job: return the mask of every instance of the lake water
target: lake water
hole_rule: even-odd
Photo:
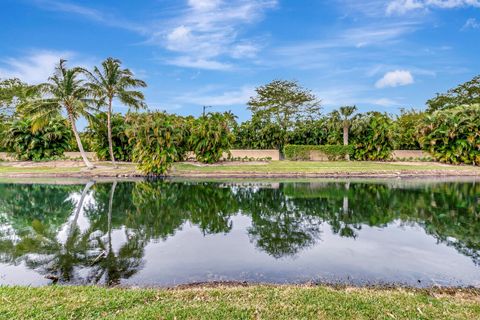
[[[279,283],[319,282],[357,284],[403,284],[413,286],[480,286],[480,181],[394,180],[312,180],[302,182],[254,181],[218,182],[182,181],[90,182],[71,185],[6,183],[0,184],[0,285],[94,284],[113,285],[166,286],[205,281],[237,281]]]

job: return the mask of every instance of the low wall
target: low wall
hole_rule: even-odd
[[[230,150],[231,156],[233,158],[245,158],[245,157],[249,158],[262,159],[271,158],[271,160],[280,160],[280,154],[279,150],[272,149],[266,150],[245,150],[233,149],[235,150]],[[226,154],[223,156],[226,157]]]
[[[239,149],[231,149],[230,152],[232,158],[239,158],[243,159],[244,158],[265,159],[269,158],[272,160],[280,160],[280,154],[279,150],[272,149],[262,150],[247,149],[243,150]],[[187,160],[194,160],[195,156],[194,152],[187,152]],[[223,153],[222,160],[228,159],[228,153]]]
[[[13,157],[8,155],[8,153],[4,152],[0,152],[0,160],[5,161],[13,161],[16,159]]]
[[[432,156],[428,153],[421,150],[394,150],[392,153],[392,158],[395,160],[413,159],[416,160],[424,158],[431,157]]]
[[[328,156],[324,153],[320,151],[316,150],[311,150],[309,155],[310,159],[308,160],[313,161],[329,161]]]
[[[66,159],[70,159],[73,160],[77,159],[81,159],[81,153],[79,152],[65,152],[64,154]],[[89,160],[94,161],[98,160],[95,153],[93,152],[86,152],[86,155]]]
[[[271,160],[280,160],[280,154],[279,150],[272,149],[266,150],[243,150],[235,149],[230,151],[233,158],[249,158],[262,159],[271,158]],[[421,150],[394,150],[391,157],[395,160],[413,159],[416,160],[424,158],[431,157],[428,153]],[[328,161],[327,156],[321,152],[313,150],[314,151],[310,151],[310,161]],[[81,155],[80,152],[65,152],[65,158],[70,159],[81,159]],[[15,159],[7,154],[6,152],[0,152],[0,160],[9,161],[14,161]],[[92,152],[86,152],[88,160],[97,161],[96,153]],[[190,152],[187,157],[194,159],[194,153]],[[227,158],[227,154],[224,154],[224,158]]]

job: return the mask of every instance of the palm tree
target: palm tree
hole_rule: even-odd
[[[350,116],[357,111],[357,107],[355,106],[344,106],[339,108],[339,111],[343,118],[343,141],[346,147],[349,143],[349,134],[350,120]],[[349,160],[349,156],[348,153],[346,156],[346,160]]]
[[[90,81],[88,84],[89,88],[94,92],[95,97],[99,100],[100,104],[107,107],[107,127],[110,158],[115,168],[117,167],[115,161],[113,147],[111,121],[112,113],[112,104],[114,99],[118,99],[123,104],[136,109],[145,107],[144,101],[144,96],[142,92],[133,90],[134,88],[147,86],[145,82],[135,78],[132,72],[128,69],[122,69],[120,60],[112,58],[107,58],[102,64],[102,71],[96,66],[92,72],[86,71]]]
[[[60,115],[62,111],[66,112],[80,152],[86,166],[90,169],[94,168],[87,158],[76,125],[76,121],[80,116],[91,117],[90,111],[94,110],[93,106],[94,102],[91,97],[89,88],[84,85],[83,81],[79,76],[83,73],[83,69],[78,67],[69,69],[65,66],[66,60],[61,59],[55,70],[54,74],[49,78],[47,83],[43,83],[37,86],[38,89],[41,94],[39,98],[30,99],[20,105],[19,108],[20,113],[31,117],[34,122],[34,130],[38,129],[45,125],[51,119]]]

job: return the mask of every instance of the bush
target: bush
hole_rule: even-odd
[[[413,110],[414,109],[407,111],[402,109],[400,114],[397,118],[394,124],[395,135],[394,140],[394,148],[397,150],[417,150],[421,149],[419,138],[419,129],[418,127],[425,116],[425,113]]]
[[[6,151],[4,143],[4,138],[7,128],[7,123],[0,114],[0,152],[2,152]]]
[[[257,117],[253,117],[251,120],[244,122],[239,126],[235,128],[234,132],[235,140],[234,144],[236,148],[243,149],[279,149],[282,144],[283,138],[282,130],[280,126],[271,122],[263,121]]]
[[[323,119],[319,120],[314,120],[298,121],[296,122],[294,130],[290,132],[288,138],[289,144],[296,145],[321,145],[326,143],[328,131],[326,125],[326,121]]]
[[[284,147],[284,155],[287,160],[310,160],[310,151],[317,151],[321,152],[325,154],[329,160],[340,160],[345,159],[346,155],[351,155],[353,152],[353,146],[335,145],[288,145]]]
[[[99,160],[111,160],[110,158],[108,138],[107,127],[107,117],[106,113],[98,113],[91,120],[85,131],[83,138],[89,142],[90,151],[95,152]],[[133,144],[129,142],[126,132],[127,125],[124,117],[120,114],[112,114],[112,130],[113,150],[115,159],[121,161],[131,161],[132,159]]]
[[[184,128],[178,117],[159,112],[152,112],[141,114],[128,114],[126,120],[129,125],[126,132],[130,142],[133,146],[132,159],[138,163],[138,167],[143,173],[151,175],[163,175],[169,170],[173,162],[177,161],[183,157],[182,152],[184,152],[185,137]]]
[[[229,153],[234,140],[234,136],[230,131],[228,118],[224,114],[216,113],[210,113],[207,115],[199,118],[195,120],[194,125],[191,131],[190,144],[195,153],[197,161],[204,163],[214,163],[220,160],[224,152]]]
[[[480,164],[480,104],[473,105],[461,106],[452,109],[440,110],[426,116],[422,123],[421,132],[422,136],[421,141],[423,148],[431,154],[437,160],[443,162],[457,164],[461,163],[470,164]]]
[[[7,152],[12,153],[18,160],[32,160],[36,161],[45,160],[51,160],[63,157],[65,150],[68,150],[69,145],[72,135],[69,125],[65,119],[61,118],[56,118],[49,121],[46,125],[39,129],[34,131],[31,119],[26,119],[14,120],[7,125],[2,138],[4,146]]]
[[[364,114],[358,115],[353,119],[351,129],[352,137],[351,142],[354,147],[353,159],[358,160],[387,160],[390,158],[393,147],[393,121],[385,114],[377,112],[369,112]]]

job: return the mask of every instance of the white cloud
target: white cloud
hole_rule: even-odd
[[[397,14],[401,15],[413,11],[423,9],[435,8],[448,9],[464,7],[480,7],[480,0],[391,0],[386,7],[386,11],[387,15]]]
[[[392,1],[387,5],[386,12],[389,15],[396,13],[399,14],[404,14],[409,11],[420,9],[424,8],[424,5],[422,1],[414,0],[396,0]]]
[[[60,51],[38,50],[20,58],[7,58],[1,61],[0,62],[0,78],[18,78],[21,80],[31,84],[36,84],[47,81],[48,77],[52,75],[56,64],[62,59],[69,60],[69,65],[74,65],[88,67],[92,64],[88,61],[81,61],[77,59],[75,53],[68,51]]]
[[[474,18],[469,18],[465,23],[462,28],[462,30],[471,29],[480,29],[480,22],[478,21]]]
[[[72,3],[66,1],[52,0],[33,0],[40,7],[45,10],[69,13],[84,17],[91,20],[101,23],[108,26],[120,28],[143,34],[149,33],[149,28],[144,26],[108,13],[104,10],[102,11]]]
[[[397,106],[401,105],[398,101],[388,98],[378,98],[380,99],[376,99],[365,101],[367,102],[376,105],[386,107]]]
[[[223,63],[218,61],[199,58],[197,59],[193,57],[184,56],[180,56],[175,58],[166,60],[167,63],[173,65],[181,67],[192,68],[223,71],[232,70],[233,66],[227,63]]]
[[[188,0],[188,4],[194,9],[197,10],[202,10],[202,11],[215,9],[216,8],[220,5],[221,1],[219,0]]]
[[[194,93],[190,93],[182,96],[176,97],[174,100],[181,104],[205,105],[214,106],[225,106],[240,105],[244,105],[249,101],[250,97],[254,95],[255,91],[254,87],[250,86],[243,86],[240,90],[232,91],[227,91],[219,94],[217,93],[210,93],[211,89],[202,90],[202,91]]]
[[[254,58],[260,46],[253,41],[240,37],[242,27],[256,21],[263,16],[264,11],[275,6],[277,2],[276,0],[234,0],[230,1],[208,0],[189,0],[187,10],[160,27],[152,35],[149,42],[162,45],[170,51],[180,55],[173,60],[176,64],[185,67],[212,69],[225,69],[225,58]],[[199,61],[202,63],[190,63]]]
[[[377,81],[375,85],[377,88],[394,87],[408,85],[414,83],[414,79],[410,71],[404,70],[394,70],[396,71],[387,72],[382,78]]]

